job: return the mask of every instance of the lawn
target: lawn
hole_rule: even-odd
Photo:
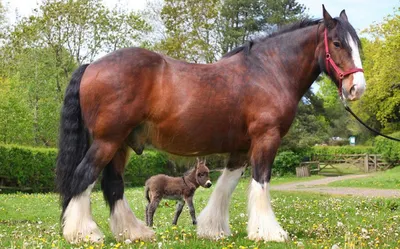
[[[393,189],[400,189],[400,166],[393,168],[386,171],[374,173],[370,176],[365,178],[352,179],[333,182],[329,184],[329,186],[342,187],[359,187],[370,188]]]
[[[200,239],[196,237],[195,227],[191,225],[189,211],[185,208],[177,226],[171,226],[175,205],[174,201],[163,201],[157,211],[155,218],[156,241],[152,242],[134,241],[130,244],[117,243],[113,238],[108,227],[108,209],[103,201],[101,192],[92,193],[92,206],[95,219],[106,237],[102,245],[83,244],[72,246],[68,245],[60,235],[58,197],[54,194],[6,194],[0,195],[0,248],[227,248],[247,248],[251,249],[262,248],[330,248],[335,244],[342,248],[395,248],[400,242],[400,200],[394,199],[370,199],[351,197],[341,197],[316,194],[300,193],[272,192],[275,213],[282,226],[289,232],[291,240],[286,243],[272,243],[256,242],[246,239],[247,206],[246,197],[249,179],[242,179],[234,194],[230,208],[230,222],[233,236],[216,241]],[[131,188],[126,191],[126,196],[135,213],[139,218],[143,219],[146,202],[143,195],[143,188]],[[205,206],[212,189],[200,189],[195,195],[195,206],[198,213]],[[276,181],[292,181],[293,177],[289,180],[284,178]]]

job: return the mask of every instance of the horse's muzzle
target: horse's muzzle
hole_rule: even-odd
[[[210,188],[212,186],[212,182],[209,180],[208,180],[205,185],[206,188]]]

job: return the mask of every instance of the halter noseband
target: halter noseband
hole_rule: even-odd
[[[326,65],[326,69],[329,75],[332,77],[330,70],[329,64],[330,64],[338,75],[339,76],[339,80],[338,89],[340,98],[342,98],[342,81],[345,76],[358,72],[364,72],[364,70],[360,68],[353,68],[347,71],[343,72],[336,64],[331,57],[331,55],[329,51],[328,40],[328,32],[326,28],[325,27],[324,34],[324,40],[326,59],[325,61]]]

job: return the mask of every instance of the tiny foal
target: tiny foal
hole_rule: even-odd
[[[146,222],[148,226],[153,226],[153,216],[162,198],[168,199],[177,200],[176,213],[173,222],[175,226],[183,208],[185,202],[188,204],[191,217],[194,225],[197,224],[193,202],[193,197],[196,190],[199,186],[207,188],[211,187],[212,184],[209,177],[209,170],[205,162],[201,161],[197,157],[197,163],[195,167],[182,177],[172,177],[162,174],[153,176],[146,181],[145,186],[145,195],[149,203],[146,207]]]

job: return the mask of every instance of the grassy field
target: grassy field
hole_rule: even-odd
[[[342,187],[358,187],[371,188],[394,189],[400,189],[400,166],[393,168],[386,171],[380,172],[375,173],[368,177],[364,178],[355,179],[338,181],[330,183],[329,186]]]
[[[113,238],[108,227],[108,209],[105,205],[101,192],[92,193],[92,205],[94,217],[106,237],[104,243],[100,245],[83,244],[71,246],[67,244],[60,234],[58,197],[54,194],[6,194],[0,195],[0,248],[222,248],[247,248],[251,249],[264,248],[331,248],[335,244],[342,248],[396,248],[400,243],[400,199],[367,199],[351,197],[334,197],[325,195],[301,193],[272,192],[273,204],[277,218],[283,227],[290,235],[291,240],[286,243],[272,243],[256,242],[246,239],[247,205],[246,196],[249,179],[243,179],[234,194],[230,208],[230,222],[233,236],[216,241],[200,239],[196,237],[195,227],[191,223],[186,206],[176,227],[171,225],[175,205],[174,201],[162,201],[155,216],[155,222],[157,237],[154,242],[148,242],[134,241],[130,244],[117,243]],[[144,219],[145,201],[142,188],[131,188],[126,191],[126,196],[138,218]],[[205,206],[212,189],[200,189],[195,195],[195,206],[198,213]],[[294,179],[289,177],[274,181],[288,182]]]

